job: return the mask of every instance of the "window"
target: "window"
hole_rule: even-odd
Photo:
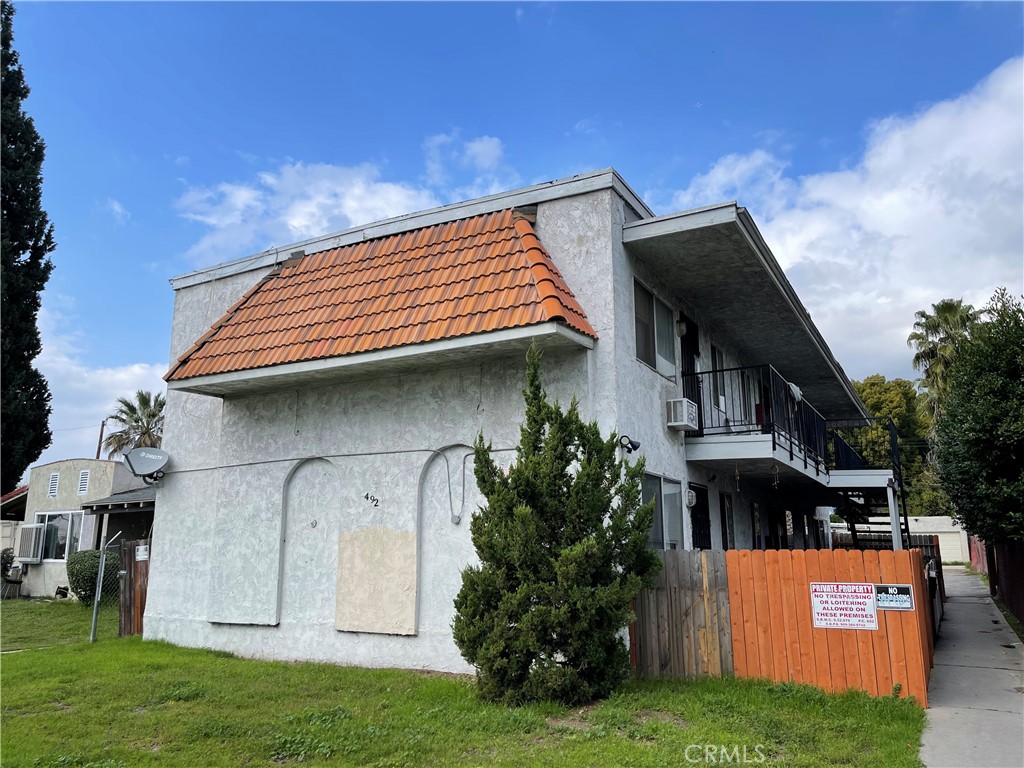
[[[79,474],[79,479],[77,495],[82,496],[86,495],[88,492],[90,472],[89,470],[82,470]]]
[[[59,479],[59,473],[51,473],[49,480],[48,491],[47,497],[54,498],[58,495]]]
[[[682,513],[682,486],[680,482],[648,474],[644,476],[642,491],[642,500],[645,504],[653,499],[655,508],[647,545],[652,549],[681,549],[685,548]]]
[[[636,350],[637,359],[645,363],[667,377],[675,377],[675,334],[672,310],[636,280],[634,286]]]
[[[652,549],[664,549],[665,540],[663,518],[663,503],[661,491],[661,478],[651,475],[644,475],[642,487],[642,500],[645,504],[654,499],[654,512],[648,540],[648,547]]]
[[[711,356],[712,374],[711,378],[712,392],[712,404],[716,407],[723,411],[725,410],[725,379],[724,372],[725,366],[724,357],[722,353],[715,345],[711,345]]]
[[[43,559],[65,560],[68,554],[78,551],[81,530],[82,512],[56,512],[36,514],[36,522],[43,525],[42,548],[41,555]]]
[[[733,502],[731,493],[720,493],[720,513],[722,549],[735,549],[735,538],[733,514]]]

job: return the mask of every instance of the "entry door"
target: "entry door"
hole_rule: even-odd
[[[698,377],[689,374],[695,374],[697,370],[696,359],[700,356],[699,339],[699,331],[696,323],[680,312],[680,320],[682,324],[683,332],[680,340],[681,354],[682,396],[701,405]]]
[[[689,488],[696,494],[696,502],[690,511],[691,521],[693,549],[708,550],[712,548],[710,513],[708,491],[706,486],[690,484]]]

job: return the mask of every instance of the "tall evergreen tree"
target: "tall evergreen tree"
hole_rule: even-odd
[[[481,565],[467,568],[455,604],[454,639],[464,657],[478,669],[477,685],[482,697],[511,704],[534,700],[554,700],[575,704],[606,696],[629,674],[628,652],[620,635],[631,619],[630,601],[653,579],[659,564],[646,545],[654,505],[640,503],[643,459],[632,465],[619,461],[616,435],[603,440],[596,423],[583,423],[575,399],[566,412],[548,402],[541,384],[539,352],[530,350],[525,397],[526,414],[516,459],[506,474],[496,466],[481,433],[475,445],[475,477],[487,504],[472,517],[471,534]]]
[[[0,175],[0,197],[2,201],[2,245],[0,259],[0,397],[2,401],[0,433],[0,492],[6,492],[16,487],[24,471],[50,445],[52,438],[48,423],[51,396],[46,380],[33,364],[41,349],[37,320],[41,293],[54,266],[47,255],[55,249],[53,229],[41,204],[42,170],[45,148],[32,120],[21,107],[29,92],[13,41],[13,4],[2,0],[2,80],[0,84],[2,148],[2,171]]]

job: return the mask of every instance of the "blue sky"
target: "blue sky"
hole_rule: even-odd
[[[40,462],[93,453],[98,425],[117,395],[158,386],[167,365],[172,298],[167,279],[191,269],[410,210],[613,165],[659,214],[734,198],[747,206],[849,375],[914,376],[904,342],[916,310],[951,295],[982,303],[998,284],[1022,291],[1024,137],[1024,6],[1018,4],[528,4],[19,3],[14,23],[15,40],[32,94],[26,105],[47,145],[44,202],[56,230],[55,271],[44,297],[42,370],[52,382],[54,443]]]

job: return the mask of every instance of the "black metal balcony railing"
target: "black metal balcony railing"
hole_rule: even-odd
[[[813,468],[816,473],[826,471],[828,442],[826,421],[816,409],[804,400],[799,390],[788,382],[770,365],[725,369],[683,375],[682,380],[683,395],[697,402],[700,418],[699,436],[728,434],[761,433],[772,435],[773,450],[780,446],[790,454],[790,460],[802,460],[806,469]]]
[[[888,417],[862,419],[832,420],[827,421],[829,448],[829,470],[892,469],[897,486],[902,487],[901,464],[898,437],[894,422]]]

